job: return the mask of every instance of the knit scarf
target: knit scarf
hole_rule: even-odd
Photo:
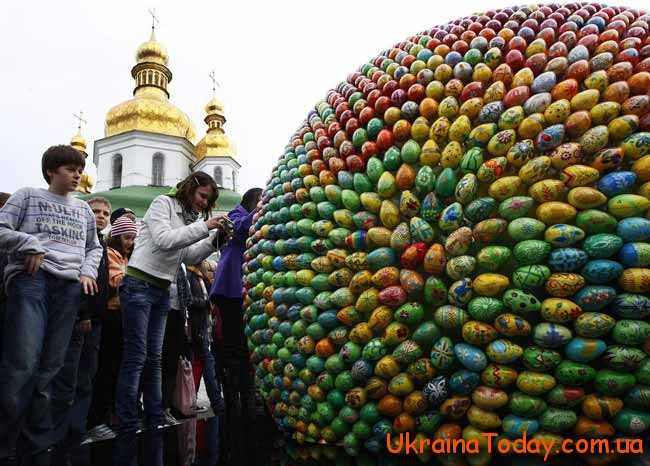
[[[189,225],[197,221],[200,214],[188,209],[182,204],[182,217],[185,225]],[[173,187],[166,195],[170,197],[176,198],[177,188]]]

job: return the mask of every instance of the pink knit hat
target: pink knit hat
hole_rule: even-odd
[[[126,234],[133,234],[137,235],[138,231],[136,224],[129,217],[123,216],[117,219],[112,226],[110,233],[112,237],[115,237]]]

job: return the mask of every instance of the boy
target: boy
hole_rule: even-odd
[[[96,229],[102,249],[102,254],[97,277],[98,293],[91,295],[82,294],[78,317],[65,357],[63,367],[52,381],[52,413],[53,423],[52,442],[57,445],[57,459],[60,464],[67,464],[71,450],[81,441],[86,431],[86,423],[93,393],[93,382],[97,371],[98,357],[101,335],[101,319],[106,311],[108,299],[108,261],[106,245],[100,232],[108,226],[111,210],[111,204],[106,198],[96,197],[87,201],[95,217]]]
[[[8,263],[4,272],[4,284],[7,295],[6,312],[3,328],[3,347],[0,364],[0,461],[9,459],[14,440],[17,454],[24,458],[23,465],[43,460],[50,445],[51,414],[50,405],[51,382],[62,366],[79,307],[81,292],[92,295],[97,292],[96,276],[103,249],[98,241],[93,213],[86,203],[69,195],[78,187],[85,164],[84,156],[71,146],[52,146],[44,153],[42,159],[42,174],[49,185],[49,189],[23,188],[12,195],[0,212],[0,249],[8,251]]]

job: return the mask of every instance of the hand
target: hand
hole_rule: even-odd
[[[99,291],[98,286],[95,280],[89,277],[85,276],[80,276],[80,282],[82,287],[82,291],[87,295],[93,295]]]
[[[44,253],[38,254],[30,254],[26,256],[24,263],[24,269],[27,274],[34,276],[40,268],[44,258]]]
[[[216,216],[218,217],[213,217],[209,218],[206,222],[206,226],[207,225],[209,230],[218,229],[216,228],[222,229],[227,228],[223,225],[228,225],[231,223],[228,218],[228,220],[225,219],[228,217],[220,216]]]
[[[77,330],[82,333],[89,333],[92,329],[92,325],[91,320],[83,320],[78,322],[77,326]]]

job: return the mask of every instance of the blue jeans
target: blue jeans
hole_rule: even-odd
[[[86,431],[86,423],[92,398],[94,378],[97,370],[99,346],[101,335],[101,323],[93,320],[91,332],[83,333],[75,327],[65,358],[64,365],[52,382],[52,413],[53,423],[52,440],[66,450],[75,446],[82,438]]]
[[[124,343],[123,355],[116,391],[116,412],[118,419],[120,432],[135,432],[139,426],[137,406],[140,378],[143,376],[144,408],[148,423],[152,425],[164,425],[161,380],[161,355],[167,315],[170,309],[169,291],[132,277],[127,276],[120,287],[120,299],[122,315]]]
[[[7,300],[2,329],[2,352],[0,364],[0,458],[9,456],[14,445],[19,455],[31,455],[46,450],[51,444],[50,432],[52,425],[50,405],[52,381],[63,365],[79,306],[81,288],[79,282],[60,279],[40,269],[34,276],[21,273],[12,279]]]
[[[220,405],[223,410],[223,398],[221,394],[220,383],[216,370],[216,364],[215,357],[210,348],[210,331],[207,327],[207,319],[205,319],[206,324],[201,336],[200,349],[201,350],[199,358],[203,360],[203,378],[207,394],[211,404],[212,408],[216,410]]]

